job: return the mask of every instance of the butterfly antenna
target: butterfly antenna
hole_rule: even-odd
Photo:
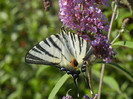
[[[74,82],[77,90],[77,96],[79,99],[79,93],[77,81],[77,78],[74,78]]]

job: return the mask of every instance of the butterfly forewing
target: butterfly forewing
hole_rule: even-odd
[[[39,43],[30,50],[27,54],[25,59],[27,63],[39,64],[50,65],[56,65],[60,63],[61,59],[61,52],[60,50],[56,48],[57,49],[53,49],[55,48],[49,39],[49,38],[48,38],[44,40]],[[58,41],[58,40],[52,36],[50,38],[51,38],[55,41],[54,42],[60,43],[56,41]],[[61,48],[60,45],[59,48]]]
[[[65,66],[70,65],[71,60],[72,62],[73,57],[70,53],[66,45],[65,41],[62,37],[62,36],[55,34],[57,35],[53,35],[48,38],[47,38],[39,43],[30,50],[27,54],[25,59],[27,63],[36,64],[52,65],[56,65]]]
[[[76,59],[79,64],[82,64],[84,60],[85,59],[86,59],[92,54],[93,50],[92,46],[85,40],[81,37],[73,33],[66,31],[63,27],[60,34],[56,34],[49,37],[39,43],[30,50],[27,54],[25,58],[25,60],[27,63],[36,64],[53,65],[59,66],[60,67],[64,67],[69,70],[72,71],[73,71],[76,69],[71,66],[71,61],[72,63],[73,59]]]

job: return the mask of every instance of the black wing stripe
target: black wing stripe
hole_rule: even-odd
[[[60,51],[62,51],[60,47],[59,49],[59,46],[53,41],[52,37],[50,37],[48,38],[52,45]]]
[[[76,40],[75,34],[71,33],[73,35],[75,42]]]
[[[70,38],[72,33],[69,32],[68,36],[69,40],[69,44],[67,44],[67,46],[69,50],[70,54],[74,56],[73,54],[74,54],[70,45],[71,43],[72,42],[73,44],[72,40]]]
[[[75,43],[76,41],[75,34],[71,33],[70,34],[73,45],[75,56],[76,58],[77,56],[76,46]]]
[[[59,36],[60,35],[53,35],[63,44],[61,45],[65,46],[63,42]],[[69,61],[66,57],[66,56],[61,53],[62,56],[68,61]],[[64,33],[62,33],[64,39],[66,40]],[[61,49],[60,51],[62,51]],[[52,43],[52,42],[51,41],[51,43]]]
[[[86,54],[90,48],[90,44],[91,43],[87,42],[86,49]]]
[[[59,35],[56,34],[55,37],[61,41]]]
[[[72,33],[70,34],[73,45],[74,49],[75,49],[74,41]]]
[[[47,39],[46,39],[42,41],[44,42],[44,43],[50,47],[50,45],[47,41]]]
[[[59,58],[51,54],[43,48],[38,44],[35,46],[40,50],[44,52],[46,54],[51,57],[57,58]]]
[[[83,40],[82,38],[82,48],[83,46],[84,38]]]
[[[95,49],[91,46],[88,51],[86,56],[85,56],[83,60],[87,60],[89,57],[89,56],[93,54],[94,50]]]
[[[63,46],[65,46],[64,42],[63,42],[59,36],[60,35],[55,35],[56,38],[61,42]]]
[[[78,58],[79,52],[79,47],[81,46],[78,46],[79,41],[78,40],[78,35],[77,34],[73,34],[74,40],[75,52]]]
[[[62,55],[66,60],[70,62],[65,56],[65,55],[62,54]]]
[[[65,46],[64,42],[63,42],[59,36],[60,35],[55,35],[56,38],[61,42],[63,46]]]
[[[32,60],[30,59],[35,60],[42,61],[44,60],[40,58],[33,55],[29,53],[26,55],[26,61],[28,64],[28,61]]]
[[[61,31],[62,36],[66,43],[67,45],[68,43],[68,42],[65,36],[64,31],[65,30]],[[64,42],[61,40],[58,35],[54,35],[58,38],[59,38],[59,39],[62,43],[64,47],[65,46]],[[61,53],[64,58],[68,61],[70,62],[63,53]],[[71,54],[70,50],[69,51]]]
[[[37,64],[51,65],[58,65],[60,63],[55,63],[43,60],[44,59],[40,59],[40,58],[33,55],[29,53],[26,55],[25,61],[26,63]]]
[[[61,32],[62,36],[67,43],[67,39],[65,38],[64,31]]]
[[[40,51],[34,48],[32,48],[32,50],[38,53],[42,54]]]
[[[68,38],[67,39],[63,31],[62,32],[62,36],[66,43],[67,49],[68,47],[69,53],[73,54],[72,53],[71,50],[70,50],[68,42],[70,41],[67,40]],[[70,34],[66,34],[68,35]],[[68,37],[69,36],[67,36],[67,37]],[[63,43],[63,45],[64,45],[64,44]],[[65,59],[66,59],[66,58],[65,57]]]
[[[73,35],[71,32],[70,34],[73,45],[75,55],[78,55],[76,53],[75,46],[74,42]]]

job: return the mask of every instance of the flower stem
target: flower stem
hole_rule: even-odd
[[[110,26],[108,33],[108,40],[110,37],[111,32],[112,28],[113,22],[115,18],[116,8],[117,10],[117,4],[115,3],[112,16]],[[114,0],[116,1],[118,0]]]
[[[99,88],[98,95],[98,99],[100,99],[102,86],[103,78],[104,72],[105,64],[102,64],[101,74],[100,79]]]
[[[104,74],[105,64],[102,64],[101,74],[100,79],[99,88],[98,95],[98,99],[100,99],[101,95],[101,91],[102,87],[103,79]],[[115,3],[112,16],[110,26],[108,33],[108,38],[109,40],[110,36],[112,28],[113,22],[114,20],[117,7],[117,3],[116,5]],[[118,1],[116,0],[115,0],[116,2]]]

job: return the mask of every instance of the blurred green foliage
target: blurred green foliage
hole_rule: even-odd
[[[50,35],[54,33],[58,33],[60,31],[61,23],[58,16],[59,7],[58,4],[58,0],[53,0],[52,5],[49,12],[44,11],[43,2],[40,0],[1,0],[0,3],[0,99],[47,99],[51,91],[54,86],[64,73],[65,72],[60,72],[57,68],[53,66],[31,65],[25,63],[25,53],[37,43]],[[106,78],[102,90],[102,99],[120,99],[127,98],[131,99],[133,96],[133,83],[121,73],[113,68],[106,66],[105,71]],[[121,29],[122,23],[124,19],[129,18],[130,21],[128,21],[124,31],[120,35],[118,41],[133,41],[133,18],[130,13],[129,9],[127,8],[120,7],[118,18],[114,21],[111,36],[111,41],[117,35],[119,30]],[[113,61],[119,64],[129,71],[129,72],[133,74],[133,50],[125,47],[115,46],[113,48],[117,51],[117,55]],[[55,98],[59,99],[63,96],[65,96],[68,90],[73,89],[68,93],[75,97],[76,93],[74,83],[72,78],[70,77],[67,81],[62,87],[57,94]],[[92,68],[94,69],[93,76],[94,92],[98,94],[98,89],[99,81],[98,76],[100,72],[101,65],[97,64]],[[85,95],[90,93],[83,79],[82,74],[79,80],[79,89],[81,96]],[[112,14],[112,10],[110,6],[110,8],[104,8],[104,12],[110,20]],[[113,81],[110,85],[106,84],[106,83],[109,80]]]

